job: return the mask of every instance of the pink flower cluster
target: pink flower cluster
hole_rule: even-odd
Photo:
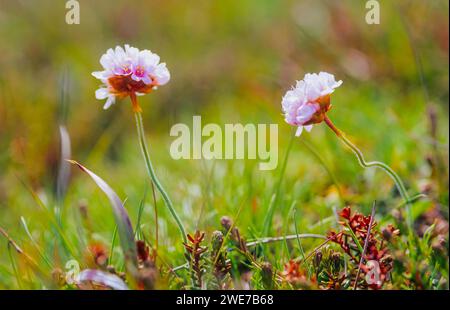
[[[114,49],[108,49],[106,53],[100,58],[100,63],[104,70],[93,72],[92,75],[96,78],[102,81],[103,85],[96,91],[96,98],[101,100],[107,99],[104,109],[109,108],[115,101],[116,97],[122,98],[128,96],[132,93],[139,95],[146,94],[158,86],[166,84],[170,79],[170,74],[165,63],[160,63],[160,57],[156,54],[148,50],[140,50],[125,44],[125,47],[118,46]]]
[[[296,85],[291,90],[287,91],[282,100],[282,108],[285,120],[290,125],[299,126],[295,135],[300,136],[304,128],[309,132],[312,128],[313,124],[321,123],[325,117],[325,113],[331,108],[330,101],[330,96],[334,91],[338,87],[342,84],[342,81],[336,81],[333,75],[325,72],[321,72],[318,74],[314,73],[305,75],[303,80],[297,81]]]

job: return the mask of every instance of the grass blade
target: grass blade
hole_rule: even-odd
[[[49,268],[53,268],[52,265],[52,264],[49,259],[45,254],[37,243],[29,230],[28,226],[23,216],[20,219],[26,233],[37,250],[42,259],[43,259]]]
[[[66,192],[67,187],[69,182],[70,174],[70,166],[66,160],[71,158],[71,146],[70,137],[68,132],[65,126],[61,125],[59,128],[60,133],[61,145],[61,159],[58,173],[57,182],[57,196],[59,201],[62,200]]]
[[[304,234],[300,234],[288,235],[276,237],[270,237],[260,238],[246,243],[246,247],[251,247],[255,246],[259,244],[263,244],[275,242],[279,242],[283,241],[300,239],[305,238],[327,239],[326,236],[318,234],[312,234],[306,233]]]
[[[147,194],[147,187],[145,187],[145,189],[144,194],[139,206],[137,222],[136,221],[135,238],[140,239],[141,239],[142,232],[141,231],[141,220]]]
[[[361,269],[362,264],[364,260],[364,255],[365,257],[368,245],[368,242],[370,237],[371,229],[373,224],[375,213],[375,211],[376,201],[374,201],[372,208],[371,216],[369,224],[367,231],[367,235],[365,241],[363,251],[362,251],[360,260],[356,276],[354,286],[354,290],[356,290],[359,276]]]
[[[11,252],[11,243],[8,243],[7,246],[9,259],[10,259],[11,266],[13,270],[13,272],[15,276],[19,289],[22,289],[22,286],[19,273],[15,261]]]
[[[109,259],[108,260],[109,264],[112,264],[113,255],[115,246],[115,242],[117,235],[117,224],[114,229],[112,238],[111,243]]]
[[[129,290],[128,286],[125,283],[121,278],[113,274],[107,273],[103,271],[99,270],[91,269],[86,269],[81,271],[79,275],[79,281],[81,282],[86,281],[90,281],[98,283],[111,288],[115,290]]]
[[[280,193],[281,185],[284,178],[285,173],[288,160],[295,138],[295,131],[292,131],[291,137],[288,146],[286,153],[283,160],[282,166],[276,185],[275,190],[269,205],[266,216],[264,219],[262,235],[269,235],[272,223],[272,219],[276,208]]]
[[[110,201],[113,211],[115,220],[117,225],[117,229],[126,264],[127,269],[133,276],[137,270],[137,253],[133,229],[128,214],[121,200],[111,187],[102,179],[94,173],[82,165],[77,162],[72,160],[67,160],[71,163],[78,166],[81,170],[89,175],[97,185],[106,195]]]

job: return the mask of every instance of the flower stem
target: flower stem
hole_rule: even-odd
[[[381,169],[387,173],[391,177],[404,201],[405,201],[406,209],[407,225],[412,232],[412,216],[410,208],[410,199],[408,195],[407,191],[401,179],[395,171],[386,164],[380,161],[376,161],[366,162],[362,153],[345,135],[342,131],[337,128],[326,115],[324,120],[327,125],[334,131],[337,136],[345,145],[351,149],[357,158],[358,162],[363,168],[376,167]]]
[[[143,124],[142,114],[140,109],[135,109],[135,117],[138,135],[140,145],[141,149],[145,162],[148,173],[153,183],[157,189],[160,193],[166,205],[178,226],[179,229],[182,235],[183,240],[186,244],[187,239],[184,227],[177,213],[174,208],[170,198],[167,193],[164,189],[157,177],[152,164],[150,158],[147,146],[145,140],[145,134]],[[139,107],[136,100],[136,96],[130,96],[133,103],[133,107]]]

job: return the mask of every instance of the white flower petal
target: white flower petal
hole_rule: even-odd
[[[165,63],[160,63],[156,68],[154,72],[154,77],[156,78],[158,86],[159,85],[163,85],[167,83],[170,79],[171,78],[169,70],[167,68]]]
[[[342,81],[336,82],[334,75],[330,74],[326,72],[321,72],[318,74],[315,73],[311,74],[307,73],[304,77],[304,81],[306,85],[305,88],[305,93],[309,101],[314,101],[323,96],[333,93],[335,88],[339,87],[342,83]]]
[[[297,115],[296,119],[298,123],[302,125],[307,122],[311,120],[312,116],[317,112],[320,107],[316,104],[304,104],[306,105],[302,105],[297,111]]]
[[[121,46],[116,46],[115,51],[115,57],[118,59],[122,60],[126,59],[126,55],[127,56],[124,50]]]
[[[291,110],[291,108],[295,106],[297,108],[305,103],[305,98],[304,94],[294,90],[289,90],[282,99],[282,105],[283,109],[285,112]]]
[[[95,95],[96,99],[102,100],[105,99],[110,95],[108,89],[106,88],[100,88],[96,90]]]
[[[306,125],[308,126],[304,126],[305,130],[309,132],[312,130],[313,125]]]
[[[298,137],[302,134],[303,128],[303,126],[299,126],[296,131],[295,136]]]
[[[115,65],[114,59],[109,56],[110,55],[105,54],[100,58],[100,62],[104,69],[106,70],[110,70],[114,69]]]
[[[92,76],[93,76],[98,79],[102,80],[102,81],[107,79],[113,75],[110,71],[106,71],[100,71],[92,72]]]
[[[147,85],[151,84],[153,82],[151,78],[148,76],[143,76],[141,80]]]
[[[132,62],[136,61],[139,55],[139,49],[135,48],[136,47],[131,47],[127,44],[126,46],[125,44],[125,52],[126,54]]]
[[[141,79],[142,78],[134,74],[132,74],[131,77],[134,81],[140,81]]]
[[[104,106],[103,105],[103,109],[106,109],[104,110],[108,109],[111,105],[115,103],[115,97],[113,96],[109,96]]]
[[[156,54],[155,54],[148,50],[145,50],[141,51],[139,56],[143,64],[147,67],[155,68],[159,63],[160,59],[160,57]]]

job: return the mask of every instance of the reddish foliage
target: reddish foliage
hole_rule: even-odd
[[[314,275],[310,282],[306,273],[301,267],[301,263],[294,260],[289,260],[289,262],[285,264],[283,272],[281,274],[284,279],[289,283],[294,286],[300,288],[306,288],[308,287],[315,282],[315,278]]]
[[[389,274],[393,266],[393,258],[388,254],[387,243],[393,238],[399,234],[399,230],[389,224],[381,233],[376,228],[377,223],[374,220],[370,229],[371,216],[365,216],[357,212],[353,213],[350,207],[346,207],[339,214],[344,221],[339,223],[344,227],[340,232],[329,231],[328,236],[331,242],[337,243],[352,260],[356,265],[356,270],[358,268],[362,253],[355,241],[350,229],[356,237],[359,244],[362,248],[364,245],[369,231],[370,231],[365,254],[363,258],[363,262],[361,269],[365,276],[358,279],[358,287],[369,287],[373,289],[377,289],[381,288],[384,282],[389,279]],[[367,276],[370,281],[363,280]]]
[[[197,230],[193,236],[189,234],[187,235],[188,243],[184,243],[184,246],[187,252],[188,259],[191,265],[193,273],[192,275],[196,286],[200,288],[202,287],[202,281],[203,269],[202,258],[203,254],[207,251],[206,247],[201,246],[205,236],[205,233],[198,231]]]
[[[108,254],[105,246],[101,243],[92,243],[88,246],[88,250],[92,257],[94,262],[97,266],[104,267],[106,264],[108,260]]]
[[[144,241],[140,240],[137,240],[136,243],[137,252],[138,260],[141,262],[146,262],[148,259],[149,261],[149,248]]]

